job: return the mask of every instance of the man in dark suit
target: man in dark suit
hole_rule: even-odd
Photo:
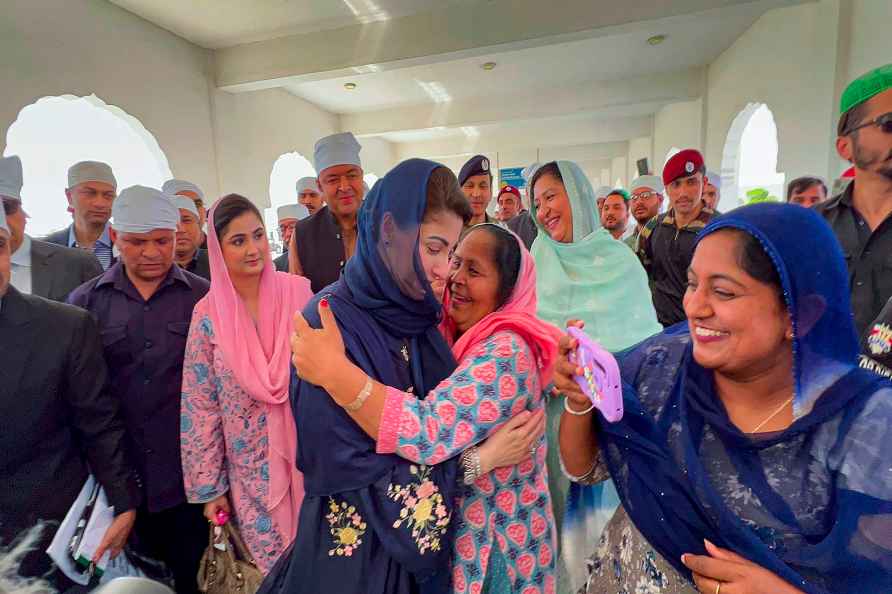
[[[115,261],[112,243],[109,236],[108,225],[112,205],[117,193],[117,182],[111,169],[106,163],[91,161],[85,161],[74,164],[68,171],[68,186],[66,196],[74,218],[73,224],[64,230],[52,234],[44,238],[46,242],[72,248],[79,248],[93,253],[102,265],[103,270],[108,269]]]
[[[33,239],[25,233],[27,218],[21,201],[22,171],[21,162],[17,156],[0,159],[0,197],[11,234],[11,283],[19,292],[64,302],[70,292],[78,286],[102,273],[101,265],[94,255],[88,252],[64,247]]]
[[[125,431],[116,400],[107,392],[107,376],[98,327],[86,311],[21,293],[10,285],[10,235],[4,212],[0,209],[0,362],[0,496],[0,543],[6,545],[41,521],[60,522],[78,495],[90,471],[98,479],[117,515],[97,550],[96,560],[108,549],[114,557],[121,551],[133,526],[141,497],[136,477],[127,460],[122,446]],[[55,533],[52,527],[42,530],[39,542],[20,564],[17,572],[26,577],[45,576],[61,591],[73,584],[58,571],[52,571],[52,563],[44,551]]]
[[[176,264],[185,270],[210,281],[210,270],[208,254],[207,250],[199,247],[203,237],[201,229],[199,212],[194,201],[188,197],[172,194],[171,198],[179,210],[180,218],[176,233],[175,256]]]

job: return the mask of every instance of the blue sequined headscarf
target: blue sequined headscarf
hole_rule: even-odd
[[[704,554],[703,538],[738,553],[810,594],[892,592],[892,384],[857,366],[858,346],[850,307],[848,275],[841,249],[831,229],[815,212],[792,205],[766,203],[739,208],[711,222],[697,239],[731,228],[756,238],[775,266],[794,329],[794,422],[787,430],[769,434],[745,435],[732,423],[716,391],[712,373],[695,362],[689,336],[663,334],[620,356],[624,380],[625,417],[617,424],[598,423],[599,442],[627,513],[648,542],[682,573],[691,576],[679,560],[683,553]]]

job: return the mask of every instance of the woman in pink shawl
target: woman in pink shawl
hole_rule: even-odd
[[[270,256],[266,233],[259,210],[246,198],[231,193],[217,202],[209,213],[208,246],[212,281],[210,291],[194,308],[184,364],[181,414],[181,453],[186,494],[190,503],[205,503],[205,515],[210,521],[220,508],[232,514],[259,568],[266,574],[295,536],[303,490],[302,477],[295,467],[296,429],[289,403],[290,353],[289,337],[292,317],[312,296],[308,279],[275,271]]]
[[[555,592],[556,545],[545,461],[547,444],[542,436],[532,450],[533,456],[517,464],[482,473],[475,447],[521,411],[543,411],[546,402],[543,391],[550,382],[560,330],[536,318],[535,262],[514,234],[493,224],[475,225],[460,242],[453,257],[444,305],[446,314],[442,329],[459,367],[423,399],[375,382],[360,406],[347,412],[376,440],[378,454],[394,453],[420,465],[438,464],[461,453],[467,485],[459,499],[453,555],[453,592],[466,592],[542,594]],[[323,302],[320,311],[324,329],[314,331],[299,318],[292,346],[297,372],[303,379],[323,387],[342,406],[356,401],[356,386],[365,383],[364,373],[345,357],[336,321]],[[394,491],[393,496],[405,502],[403,517],[393,528],[411,527],[423,539],[426,524],[440,509],[430,503],[430,495],[421,488],[411,492]]]

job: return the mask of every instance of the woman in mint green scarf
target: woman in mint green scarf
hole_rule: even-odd
[[[537,270],[538,315],[542,319],[562,327],[570,319],[583,320],[587,334],[610,351],[617,352],[628,348],[661,331],[653,306],[646,274],[637,257],[627,246],[601,227],[592,186],[578,165],[568,161],[546,163],[534,173],[530,185],[531,215],[540,231],[532,247]],[[619,498],[611,481],[592,486],[572,485],[562,472],[558,455],[558,425],[564,398],[552,398],[548,406],[548,462],[549,484],[561,543],[559,592],[576,591],[583,583],[585,575],[584,557],[619,504]]]

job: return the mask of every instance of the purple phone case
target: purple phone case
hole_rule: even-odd
[[[573,376],[583,393],[587,396],[608,422],[615,423],[623,417],[623,405],[620,372],[615,358],[591,339],[580,329],[573,327],[568,328],[568,334],[578,342],[578,348],[569,355],[570,362],[584,369],[583,376]]]

